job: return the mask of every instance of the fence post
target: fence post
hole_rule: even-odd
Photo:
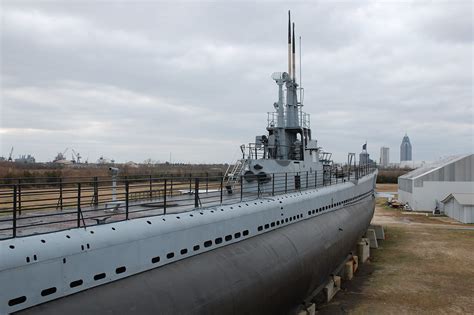
[[[164,190],[163,199],[164,197],[163,204],[164,214],[166,214],[166,198],[167,200],[166,196],[167,184],[167,179],[165,179],[164,182]]]
[[[80,221],[81,203],[81,183],[78,183],[77,190],[77,226],[79,229],[80,225]]]
[[[287,178],[288,180],[287,176],[288,177],[286,172],[285,175],[285,193],[287,193]]]
[[[18,179],[18,190],[17,194],[18,200],[18,212],[20,216],[22,211],[22,206],[21,193],[22,195],[21,188],[21,179]]]
[[[13,208],[13,232],[12,230],[13,237],[16,237],[17,231],[17,213],[16,215],[17,209],[17,187],[15,184],[13,187],[13,200],[12,204]]]
[[[59,190],[60,188],[59,194],[59,198],[61,212],[63,209],[63,187],[62,178],[59,178]]]
[[[98,177],[94,177],[94,205],[97,206],[98,206],[99,202],[99,198],[98,183]]]
[[[197,177],[195,178],[194,189],[194,196],[195,196],[194,200],[194,204],[195,208],[198,208],[199,206],[199,177]]]
[[[220,203],[222,206],[223,198],[223,180],[224,180],[223,176],[221,176],[220,187]]]
[[[129,183],[128,179],[126,179],[125,186],[125,195],[126,193],[125,200],[126,216],[126,220],[130,219],[129,218]]]

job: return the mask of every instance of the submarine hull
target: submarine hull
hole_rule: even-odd
[[[375,200],[372,194],[357,202],[313,218],[296,223],[226,246],[103,285],[21,311],[21,314],[79,314],[90,313],[113,314],[286,314],[313,291],[328,280],[328,276],[342,263],[366,230],[373,216]]]

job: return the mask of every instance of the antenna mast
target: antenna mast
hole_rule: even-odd
[[[291,20],[290,9],[288,12],[288,72],[290,79],[292,76],[291,57]]]
[[[299,74],[300,80],[299,78],[300,90],[300,102],[301,106],[303,104],[302,95],[302,62],[301,53],[302,55],[301,48],[301,36],[299,36]]]

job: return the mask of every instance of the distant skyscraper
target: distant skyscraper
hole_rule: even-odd
[[[412,147],[408,136],[405,133],[405,137],[404,135],[400,148],[400,162],[407,161],[412,161]]]
[[[380,163],[379,163],[381,167],[388,167],[389,163],[389,148],[387,147],[381,147],[380,152]]]

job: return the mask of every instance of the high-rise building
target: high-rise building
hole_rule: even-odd
[[[382,167],[388,167],[389,163],[389,148],[387,147],[381,147],[380,150],[380,158],[379,165]]]
[[[405,133],[405,137],[404,135],[400,148],[400,162],[407,161],[412,161],[412,147],[408,136]]]

